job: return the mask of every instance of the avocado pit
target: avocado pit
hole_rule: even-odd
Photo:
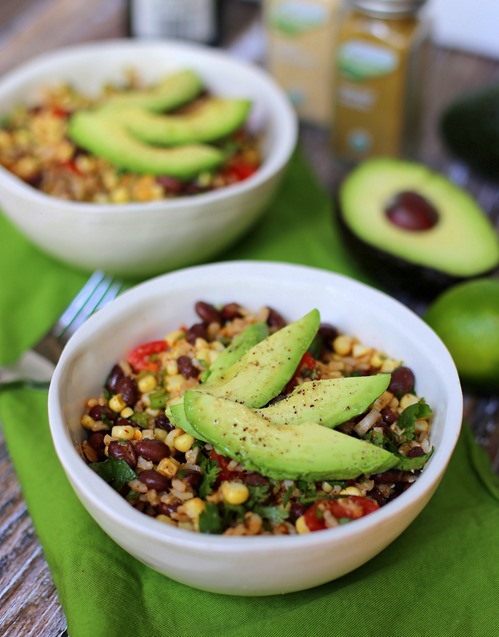
[[[385,208],[385,214],[391,223],[400,228],[412,231],[423,231],[431,229],[438,223],[439,215],[436,209],[428,199],[418,193],[411,191],[403,191],[395,195],[389,202]]]

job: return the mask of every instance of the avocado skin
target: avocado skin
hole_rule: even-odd
[[[188,390],[185,394],[184,404],[187,418],[194,428],[215,447],[217,451],[241,463],[246,470],[253,470],[273,479],[301,479],[310,481],[352,479],[362,474],[381,473],[397,465],[399,459],[389,452],[374,445],[312,422],[306,422],[297,426],[274,425],[245,405],[221,398],[196,390]]]
[[[492,84],[469,92],[450,103],[440,116],[439,125],[439,132],[448,149],[484,176],[495,181],[499,181],[499,84]]]
[[[499,240],[492,224],[470,195],[450,182],[447,178],[421,164],[394,158],[373,158],[360,164],[345,176],[333,198],[335,220],[346,247],[369,276],[378,281],[386,288],[403,296],[407,295],[429,302],[446,289],[460,282],[486,276],[494,272],[499,264]],[[473,245],[476,253],[481,252],[481,265],[477,267],[475,255],[471,256],[474,270],[463,276],[446,271],[444,262],[440,267],[432,267],[428,262],[428,257],[442,246],[450,253],[455,267],[457,255],[463,263],[461,249],[455,249],[452,241],[445,245],[448,235],[441,236],[439,245],[426,246],[423,234],[414,233],[414,247],[418,243],[418,250],[414,249],[414,256],[407,251],[407,257],[390,252],[388,241],[383,246],[368,242],[356,234],[348,222],[348,215],[359,214],[359,210],[347,209],[345,192],[347,184],[351,189],[352,179],[356,179],[358,191],[358,175],[366,175],[367,171],[373,172],[381,183],[393,184],[393,192],[385,195],[393,196],[407,188],[405,179],[399,183],[393,176],[393,171],[405,172],[412,177],[417,174],[415,182],[420,184],[420,189],[414,190],[425,197],[427,185],[437,182],[445,189],[448,196],[454,197],[462,210],[456,223],[453,215],[451,235],[457,224],[468,224],[462,234],[461,243],[463,249]],[[442,206],[436,205],[444,225],[456,208],[449,209],[447,197],[441,196]],[[373,221],[372,217],[365,213],[365,227],[369,228]],[[390,222],[386,219],[382,221],[389,230]],[[427,263],[418,262],[422,256]],[[406,237],[411,237],[411,231],[407,231]],[[483,256],[487,255],[485,268]]]

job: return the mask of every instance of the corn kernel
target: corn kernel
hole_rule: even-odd
[[[172,347],[174,343],[181,339],[185,336],[185,332],[181,330],[175,330],[165,335],[164,339],[166,342],[168,347]]]
[[[400,401],[399,405],[402,411],[406,409],[408,407],[418,402],[418,397],[413,394],[407,394],[403,395]]]
[[[162,459],[157,466],[157,471],[161,474],[165,476],[170,478],[176,475],[178,471],[180,466],[180,462],[173,458],[168,457]]]
[[[415,429],[414,429],[416,434],[419,434],[427,432],[429,428],[429,426],[428,422],[424,419],[416,419],[414,425],[415,425]]]
[[[249,489],[244,483],[232,481],[223,481],[221,487],[221,491],[224,498],[229,504],[238,505],[243,503],[247,501],[249,497]]]
[[[339,494],[342,495],[360,496],[362,495],[360,490],[356,487],[352,486],[349,486],[341,490]]]
[[[175,448],[179,451],[184,453],[191,449],[195,439],[193,436],[187,433],[185,433],[180,435],[175,438],[173,443]]]
[[[84,414],[81,418],[80,423],[83,427],[89,430],[92,430],[92,428],[95,422],[88,414]]]
[[[134,413],[133,409],[131,407],[127,406],[120,412],[120,416],[123,418],[130,418]]]
[[[381,367],[383,363],[383,359],[381,355],[377,352],[370,358],[370,363],[371,367],[376,368],[377,368]]]
[[[370,352],[372,350],[366,346],[359,343],[355,343],[353,346],[352,350],[352,354],[355,358],[359,358],[364,356]]]
[[[127,405],[123,398],[121,394],[117,394],[113,396],[112,396],[110,400],[109,401],[109,407],[116,413],[120,413]]]
[[[167,391],[172,392],[178,391],[182,389],[185,383],[185,378],[180,374],[178,374],[173,376],[169,376],[165,378],[165,387]]]
[[[171,359],[167,361],[165,366],[166,372],[168,376],[174,376],[178,375],[178,367],[177,362],[175,359]]]
[[[175,438],[185,433],[184,432],[181,428],[176,428],[171,431],[167,433],[167,435],[165,439],[166,444],[168,444],[173,449],[174,445]]]
[[[202,511],[205,509],[205,504],[200,498],[196,497],[188,500],[183,503],[179,509],[192,520],[197,520]]]
[[[340,335],[334,339],[333,344],[334,351],[341,356],[345,356],[351,353],[353,343],[353,339],[349,336],[345,335]]]
[[[301,516],[296,520],[295,525],[296,531],[300,534],[305,534],[311,532],[306,524],[304,516]]]
[[[133,426],[127,425],[121,426],[123,425],[114,425],[110,434],[114,437],[123,440],[129,440],[133,439],[135,434],[135,430]]]
[[[166,439],[167,433],[164,429],[156,428],[153,431],[155,439],[163,441]]]
[[[171,525],[176,526],[176,522],[173,520],[168,516],[164,514],[160,514],[156,516],[156,520]]]
[[[153,374],[148,374],[138,379],[137,384],[138,388],[141,393],[148,393],[154,390],[157,386],[157,380]]]
[[[321,483],[321,489],[326,493],[330,493],[333,489],[333,487],[329,482],[325,481]]]
[[[395,360],[388,358],[386,358],[383,362],[381,366],[381,372],[385,373],[389,373],[393,372],[396,368],[400,366],[400,361]]]

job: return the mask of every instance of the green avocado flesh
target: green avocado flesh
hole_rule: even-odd
[[[224,161],[224,153],[215,147],[202,144],[192,144],[171,148],[163,148],[151,146],[136,139],[127,132],[120,123],[113,121],[107,116],[102,116],[98,112],[82,111],[72,116],[69,123],[69,135],[78,146],[108,161],[119,168],[142,174],[162,175],[166,174],[181,180],[188,180],[203,171],[215,169]]]
[[[254,470],[274,479],[292,479],[319,480],[352,479],[364,473],[376,473],[385,471],[395,466],[398,460],[393,454],[371,444],[312,422],[305,422],[296,426],[276,425],[263,418],[247,406],[195,390],[188,390],[184,397],[185,412],[188,420],[198,433],[213,445],[217,451],[238,461],[248,470]]]
[[[167,414],[173,424],[200,440],[211,443],[218,451],[242,463],[245,468],[276,479],[347,479],[365,473],[380,472],[397,465],[397,458],[390,453],[371,444],[332,430],[336,426],[364,412],[389,386],[390,374],[307,381],[277,403],[264,407],[285,388],[315,336],[320,324],[319,311],[313,310],[301,318],[265,338],[266,325],[256,324],[247,328],[217,360],[219,364],[205,384],[187,392],[167,408]]]
[[[343,223],[354,238],[362,243],[358,250],[366,249],[367,255],[370,248],[379,251],[387,257],[393,256],[406,263],[440,272],[451,277],[462,278],[473,277],[493,270],[499,263],[499,240],[493,225],[470,195],[443,176],[418,163],[389,158],[376,158],[362,163],[347,176],[340,188],[339,195],[340,214]],[[414,231],[399,227],[389,220],[385,210],[396,194],[410,192],[420,194],[437,211],[438,219],[435,225],[427,229]]]
[[[254,410],[256,414],[277,425],[297,425],[310,421],[327,427],[332,428],[362,413],[388,388],[391,378],[390,374],[378,374],[372,376],[317,380],[308,381],[298,386],[289,396],[266,408]]]
[[[209,144],[232,133],[243,125],[251,107],[251,101],[244,99],[206,98],[189,112],[174,114],[164,114],[195,98],[203,89],[202,81],[194,72],[187,70],[168,77],[155,87],[145,91],[131,91],[109,97],[103,104],[92,110],[77,112],[70,117],[68,131],[69,136],[79,147],[109,162],[118,168],[139,174],[166,175],[185,181],[192,179],[204,171],[213,171],[222,164],[226,157],[223,151]]]
[[[159,115],[137,108],[120,110],[119,120],[134,137],[148,144],[172,146],[200,142],[212,142],[230,134],[242,126],[247,118],[251,105],[250,100],[213,98],[207,100],[197,108],[188,113],[175,115]]]
[[[176,73],[169,75],[152,88],[143,90],[135,90],[110,96],[103,108],[110,110],[125,108],[138,107],[154,112],[166,112],[179,107],[197,97],[203,89],[202,79],[194,72],[190,70],[183,70]]]

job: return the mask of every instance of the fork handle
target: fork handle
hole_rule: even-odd
[[[23,354],[21,358],[12,366],[8,366],[0,367],[0,386],[21,382],[40,383],[45,383],[50,381],[55,367],[50,361],[33,350],[29,350]]]

